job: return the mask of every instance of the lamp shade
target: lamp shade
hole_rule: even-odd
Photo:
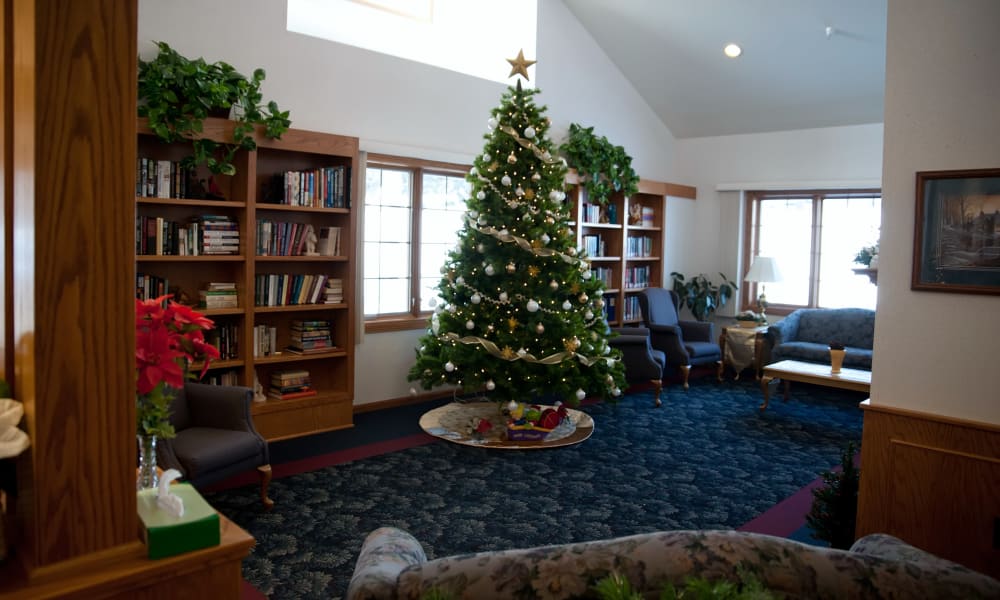
[[[764,283],[781,281],[782,278],[775,259],[773,257],[757,256],[754,260],[743,281]]]

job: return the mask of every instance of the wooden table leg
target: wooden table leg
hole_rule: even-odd
[[[773,377],[768,375],[764,375],[761,379],[761,388],[764,398],[763,403],[758,407],[762,411],[766,409],[769,403],[770,388],[769,387],[770,382],[774,379]]]
[[[783,401],[787,401],[789,399],[790,395],[790,387],[791,381],[785,378],[784,383],[784,390]]]

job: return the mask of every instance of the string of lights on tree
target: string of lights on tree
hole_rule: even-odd
[[[484,392],[500,401],[550,396],[575,403],[590,395],[605,398],[620,395],[625,375],[619,352],[608,345],[602,282],[594,276],[586,255],[578,252],[565,199],[566,162],[554,154],[554,146],[547,136],[551,123],[544,115],[545,107],[533,103],[538,89],[523,90],[520,80],[504,92],[500,106],[492,110],[484,137],[486,143],[467,176],[472,188],[456,246],[448,254],[437,289],[441,295],[419,347],[408,379],[420,382],[425,390],[450,383],[467,392]],[[527,67],[534,62],[525,60],[522,53],[512,63],[511,76],[519,75],[527,79]]]

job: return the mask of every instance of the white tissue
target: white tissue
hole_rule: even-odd
[[[184,509],[183,500],[178,496],[170,492],[170,485],[172,481],[180,477],[181,473],[175,469],[168,469],[160,477],[157,495],[157,506],[162,510],[169,513],[178,518],[184,515]]]

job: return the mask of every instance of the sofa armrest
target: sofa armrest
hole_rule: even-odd
[[[403,530],[391,527],[382,527],[371,532],[364,541],[345,596],[345,600],[378,600],[396,597],[397,581],[398,575],[407,567],[426,562],[426,555],[420,543],[411,535]]]
[[[193,426],[242,431],[254,431],[250,410],[252,399],[252,392],[249,388],[236,386],[224,386],[192,383],[185,383],[185,392]]]

